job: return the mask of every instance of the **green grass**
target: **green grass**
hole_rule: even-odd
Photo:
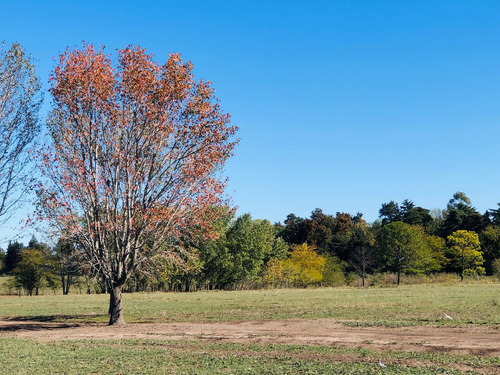
[[[126,322],[158,321],[163,322],[206,322],[252,320],[278,320],[295,318],[332,318],[350,325],[383,325],[391,327],[417,325],[445,325],[466,326],[471,324],[486,325],[500,325],[500,284],[425,284],[419,285],[402,286],[398,288],[334,288],[312,289],[289,289],[256,291],[177,293],[147,293],[125,294],[123,300]],[[58,320],[87,321],[107,321],[108,295],[83,295],[71,294],[67,296],[51,295],[32,297],[1,297],[0,302],[0,316],[35,317]],[[453,321],[441,320],[443,310],[453,316]]]
[[[4,374],[174,374],[377,374],[458,374],[495,373],[500,365],[500,358],[483,358],[459,355],[394,352],[379,352],[360,348],[354,349],[329,346],[277,345],[267,345],[181,341],[129,340],[85,340],[39,344],[28,340],[14,339],[0,339],[0,367]],[[377,358],[382,358],[388,367],[382,371],[377,364]]]
[[[327,346],[248,344],[205,341],[131,340],[72,340],[49,343],[40,343],[31,340],[2,337],[0,341],[0,374],[253,374],[495,374],[500,372],[500,358],[463,355],[439,352],[378,351],[374,349]],[[402,286],[398,288],[366,288],[287,289],[255,291],[179,293],[141,293],[124,295],[125,318],[129,322],[206,322],[316,318],[330,318],[355,326],[383,325],[389,326],[428,325],[449,325],[465,327],[473,325],[485,325],[496,327],[500,324],[500,284],[427,284]],[[0,297],[0,317],[24,317],[28,319],[63,321],[107,321],[108,295],[69,294],[32,297]],[[389,366],[383,371],[376,365],[379,357]],[[443,310],[453,316],[453,321],[441,320]]]

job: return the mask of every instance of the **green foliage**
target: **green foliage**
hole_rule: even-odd
[[[384,203],[379,211],[379,216],[382,220],[382,224],[385,225],[393,222],[400,221],[412,225],[418,225],[424,227],[429,226],[433,220],[429,210],[415,205],[413,201],[405,199],[400,206],[396,202],[392,201],[388,203]]]
[[[275,237],[274,241],[273,242],[271,252],[269,255],[270,258],[284,259],[286,258],[288,253],[289,247],[285,241],[280,237]]]
[[[266,283],[274,285],[281,283],[283,280],[283,262],[279,259],[272,257],[266,265],[263,275],[263,278]]]
[[[481,232],[480,237],[481,246],[485,263],[484,265],[487,273],[491,274],[493,271],[493,260],[500,258],[500,227],[496,225],[489,225]]]
[[[349,252],[349,263],[350,265],[362,279],[362,286],[365,287],[365,279],[368,272],[370,272],[374,265],[375,261],[375,246],[376,242],[374,232],[364,223],[357,223],[354,227],[347,245]]]
[[[483,216],[472,206],[469,198],[462,192],[457,192],[449,202],[447,209],[446,218],[441,229],[443,238],[446,238],[455,231],[462,230],[474,231],[477,233],[481,232],[484,226]]]
[[[9,242],[5,258],[5,262],[3,272],[9,274],[14,270],[21,258],[21,253],[24,248],[23,244],[16,241],[14,242]]]
[[[267,220],[253,220],[249,214],[244,214],[233,221],[227,223],[227,228],[223,230],[219,237],[200,246],[200,258],[203,264],[203,269],[206,280],[210,285],[222,288],[256,278],[262,273],[265,262],[272,258],[281,258],[286,254],[287,246],[283,241],[276,239],[276,228]]]
[[[344,274],[345,263],[340,261],[339,259],[333,256],[327,255],[325,258],[325,265],[323,273],[322,285],[329,286],[341,286],[346,284],[346,278]]]
[[[0,251],[0,274],[2,274],[5,264],[5,260],[6,254],[1,248]]]
[[[462,281],[464,276],[465,275],[481,275],[485,273],[485,269],[482,266],[484,262],[482,254],[478,235],[475,232],[463,230],[459,230],[454,232],[447,238],[449,247],[448,250],[450,261],[459,270]]]
[[[21,258],[13,272],[15,282],[17,286],[26,289],[28,294],[31,296],[35,290],[37,293],[42,284],[45,279],[52,285],[53,281],[50,276],[52,272],[53,265],[44,253],[40,250],[32,248],[29,248],[22,251]]]
[[[379,255],[382,262],[385,266],[384,268],[397,273],[398,277],[398,286],[400,282],[400,276],[402,272],[409,272],[414,273],[425,272],[429,267],[432,262],[433,255],[426,243],[426,237],[422,228],[417,226],[412,226],[402,222],[393,222],[384,226],[381,230],[378,247]]]
[[[424,266],[426,272],[437,272],[441,271],[443,266],[447,261],[445,256],[446,244],[445,240],[440,237],[432,235],[425,235],[425,246],[427,246],[430,252],[430,255],[427,259],[427,261]]]
[[[494,276],[500,280],[500,258],[496,258],[498,259],[493,260],[492,265],[492,272]]]

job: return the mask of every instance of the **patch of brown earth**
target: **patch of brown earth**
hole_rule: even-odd
[[[0,337],[13,337],[33,339],[43,342],[62,340],[95,339],[144,339],[167,340],[217,340],[242,343],[326,345],[373,348],[383,350],[420,351],[431,351],[487,356],[500,356],[500,331],[490,327],[471,327],[463,328],[426,326],[393,328],[381,327],[348,327],[335,321],[326,319],[308,320],[256,321],[209,323],[152,323],[130,324],[123,326],[109,326],[102,324],[82,324],[9,320],[0,318]]]

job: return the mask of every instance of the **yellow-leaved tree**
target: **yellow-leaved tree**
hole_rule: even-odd
[[[322,280],[326,262],[325,258],[317,254],[313,246],[308,246],[306,242],[300,245],[293,245],[288,258],[282,261],[282,270],[283,278],[288,281],[298,285],[305,286],[321,282]]]
[[[484,264],[483,254],[480,245],[478,234],[472,231],[461,230],[457,230],[447,237],[449,248],[448,252],[452,263],[456,266],[460,273],[461,279],[462,281],[465,274],[471,275],[475,274],[480,275],[485,273],[485,268],[481,266]]]

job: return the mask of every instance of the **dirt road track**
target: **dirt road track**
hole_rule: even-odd
[[[383,350],[424,351],[437,351],[490,356],[500,356],[500,330],[490,327],[470,327],[462,328],[427,326],[394,328],[380,327],[352,327],[330,320],[297,320],[230,322],[218,323],[145,323],[111,327],[101,324],[60,323],[10,319],[0,319],[0,337],[14,337],[32,339],[42,342],[61,340],[94,339],[146,339],[169,340],[204,340],[246,343],[332,345],[375,348]]]

